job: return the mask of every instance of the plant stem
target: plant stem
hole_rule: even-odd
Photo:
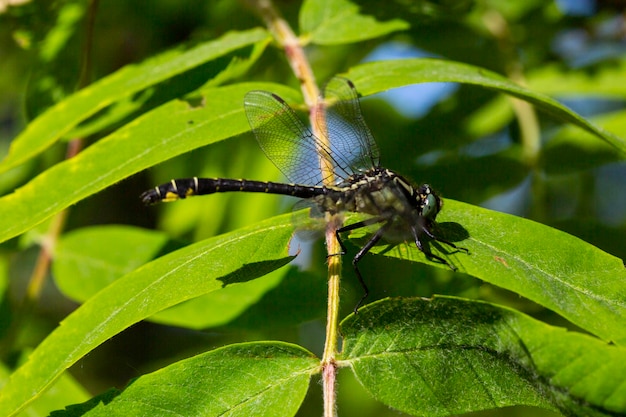
[[[483,20],[487,29],[488,29],[498,42],[503,55],[506,61],[505,68],[506,75],[513,81],[525,87],[526,83],[523,71],[523,65],[517,56],[515,46],[511,36],[509,25],[505,18],[498,12],[494,10],[490,10],[484,14]],[[537,165],[540,151],[540,143],[541,135],[537,116],[534,108],[529,102],[514,98],[510,98],[514,112],[518,120],[523,151],[524,160],[529,167],[534,169]]]
[[[328,255],[328,299],[327,314],[326,335],[322,365],[323,390],[324,394],[324,417],[332,417],[336,416],[336,378],[337,366],[336,359],[338,336],[339,298],[339,294],[341,274],[341,248],[336,238],[335,232],[341,225],[342,222],[338,215],[333,216],[327,215],[327,221],[326,240]]]
[[[532,173],[531,194],[536,203],[532,205],[531,217],[539,221],[546,218],[545,205],[546,188],[542,173],[538,164],[541,151],[541,131],[535,108],[528,102],[514,98],[509,98],[520,128],[520,137],[523,149],[523,161]],[[518,56],[516,46],[512,36],[509,24],[503,15],[494,9],[486,12],[483,17],[484,24],[497,41],[505,61],[504,70],[509,78],[520,85],[526,86],[526,79],[524,75],[524,67]]]
[[[278,12],[270,0],[258,0],[250,3],[257,10],[277,42],[284,49],[288,61],[296,77],[299,81],[305,102],[309,110],[309,117],[313,133],[323,142],[328,140],[324,118],[324,103],[319,100],[320,94],[310,65],[299,38],[295,35],[290,26]],[[336,373],[337,367],[336,360],[338,335],[339,292],[341,273],[341,256],[336,256],[342,252],[336,237],[336,230],[341,227],[342,221],[341,216],[326,214],[327,227],[325,235],[328,255],[328,301],[326,335],[324,351],[321,365],[322,371],[324,398],[324,417],[331,417],[336,416]],[[332,162],[326,158],[322,152],[318,152],[321,172],[326,185],[334,185],[334,172]],[[329,144],[325,143],[326,149],[330,148]]]

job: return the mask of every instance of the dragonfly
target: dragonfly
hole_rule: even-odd
[[[283,183],[227,178],[194,178],[175,179],[144,192],[140,198],[148,205],[221,192],[254,192],[287,195],[310,200],[318,210],[332,214],[355,212],[369,215],[366,219],[338,228],[335,233],[341,248],[340,256],[346,254],[347,250],[341,236],[347,232],[376,225],[380,225],[352,259],[352,266],[364,293],[354,309],[355,313],[370,293],[357,264],[385,236],[399,230],[412,239],[417,247],[427,258],[441,263],[453,270],[457,269],[442,257],[431,252],[424,242],[428,239],[445,244],[457,251],[469,251],[435,234],[436,217],[444,205],[441,198],[427,183],[416,187],[409,181],[393,171],[380,166],[379,149],[362,115],[357,90],[349,79],[334,76],[324,87],[323,110],[316,113],[316,136],[281,97],[271,92],[257,90],[248,92],[244,99],[244,108],[252,131],[265,154],[291,183]],[[332,168],[325,174],[320,167],[320,157],[331,164]]]

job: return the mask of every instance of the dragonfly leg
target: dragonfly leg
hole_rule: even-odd
[[[455,249],[463,251],[469,254],[469,250],[466,248],[458,246],[452,242],[442,238],[435,236],[427,227],[423,227],[422,230],[432,239],[443,243],[446,244]]]
[[[454,271],[458,269],[452,265],[446,260],[440,256],[434,254],[429,250],[425,247],[423,245],[419,237],[419,233],[416,227],[412,226],[411,228],[417,248],[425,254],[427,258],[431,259],[435,259],[444,264]],[[443,241],[435,237],[431,232],[426,229],[426,227],[420,228],[430,237],[434,240]],[[454,246],[456,249],[456,245],[451,245]]]
[[[340,228],[335,231],[336,238],[341,248],[341,253],[329,254],[327,257],[347,254],[347,251],[340,234],[346,232],[369,226],[373,224],[382,222],[388,219],[384,217],[374,217],[369,219],[345,226]]]
[[[371,249],[381,238],[391,224],[391,220],[387,220],[358,252],[353,259],[352,263],[355,273],[364,292],[364,294],[355,306],[354,313],[358,315],[358,309],[369,294],[369,290],[363,279],[358,267],[358,263],[364,255],[368,253]],[[359,227],[363,227],[375,223],[373,220],[369,223]],[[378,223],[385,220],[378,218]],[[354,226],[355,225],[351,225],[347,227]],[[354,229],[358,227],[351,227]]]

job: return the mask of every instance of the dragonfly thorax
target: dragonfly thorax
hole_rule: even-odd
[[[334,212],[347,211],[363,213],[393,219],[401,220],[414,225],[419,219],[433,221],[440,210],[443,202],[432,190],[429,185],[425,184],[416,188],[406,179],[390,170],[381,168],[374,168],[363,173],[355,174],[349,177],[342,183],[334,187],[326,187],[328,193],[315,199],[324,211]]]

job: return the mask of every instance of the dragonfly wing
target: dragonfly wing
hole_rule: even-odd
[[[355,87],[350,80],[340,77],[335,77],[326,84],[324,91],[324,98],[326,107],[325,111],[320,113],[316,122],[321,129],[325,122],[327,133],[330,139],[330,147],[333,158],[353,172],[363,172],[379,165],[379,151],[376,143],[362,115],[359,102],[358,94]],[[321,119],[325,115],[325,119]]]
[[[291,107],[281,97],[266,91],[251,91],[245,95],[244,106],[249,123],[261,148],[267,156],[291,182],[299,184],[314,185],[322,183],[318,152],[325,153],[327,158],[331,155],[328,148],[320,147],[322,143],[300,119]]]

